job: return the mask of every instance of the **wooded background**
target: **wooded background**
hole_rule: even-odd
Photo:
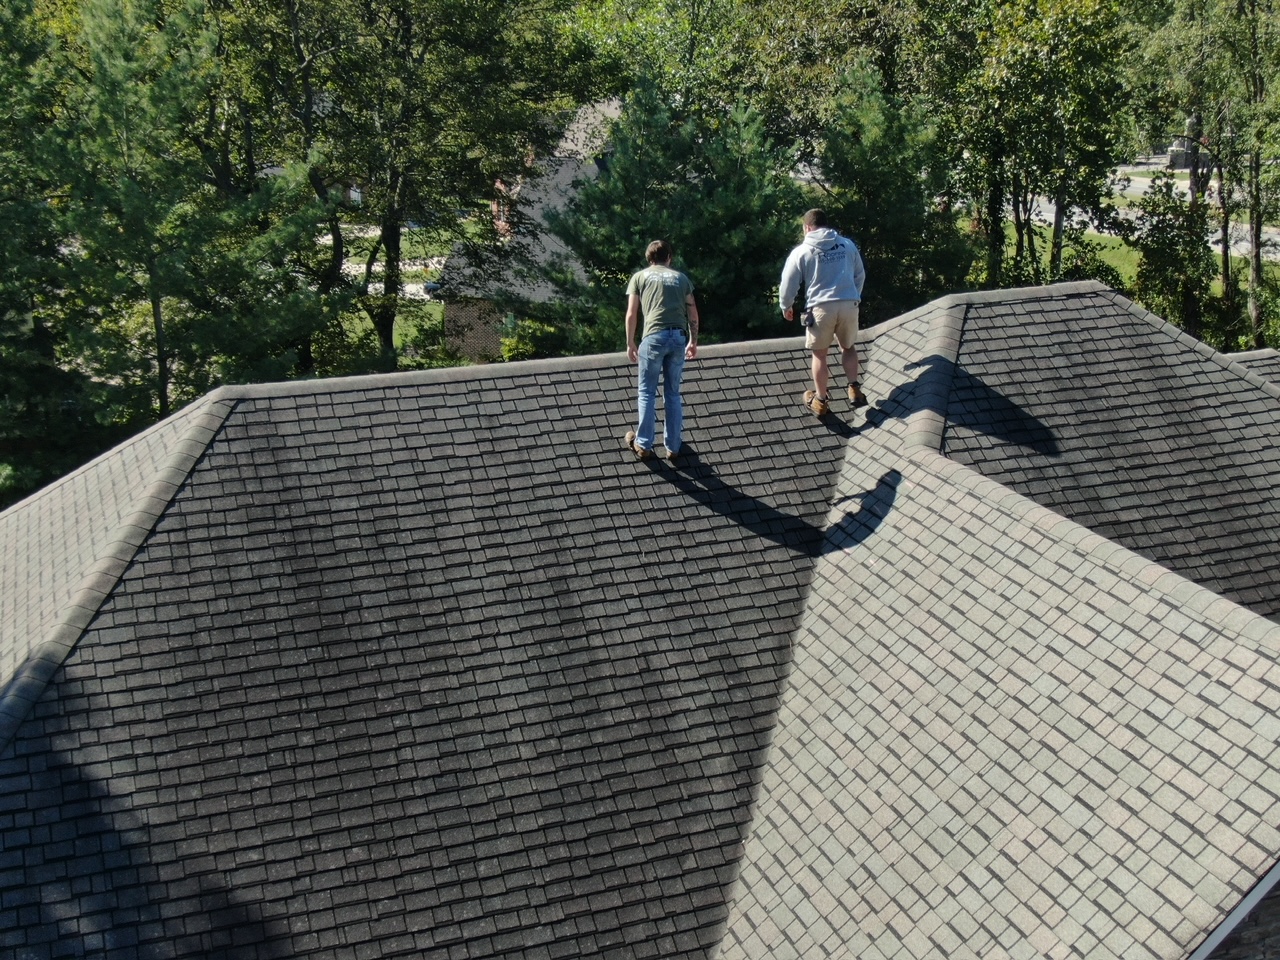
[[[787,334],[774,303],[778,273],[806,207],[821,206],[863,249],[868,277],[863,324],[885,320],[947,292],[1096,277],[1224,351],[1280,345],[1280,272],[1269,239],[1280,217],[1280,26],[1272,0],[907,0],[886,5],[808,0],[538,0],[7,0],[0,16],[0,402],[0,506],[12,502],[218,385],[459,363],[442,334],[440,304],[415,295],[452,253],[495,278],[520,268],[521,236],[549,229],[578,262],[525,263],[556,296],[508,303],[503,354],[510,358],[620,350],[624,285],[651,238],[667,237],[698,287],[706,343]],[[581,105],[620,101],[594,176],[548,222],[536,222],[524,199]]]

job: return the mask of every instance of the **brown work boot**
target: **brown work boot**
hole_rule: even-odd
[[[807,409],[815,415],[820,417],[826,415],[829,411],[829,398],[825,397],[819,397],[815,390],[807,390],[804,395],[804,403]]]
[[[636,442],[636,431],[629,430],[625,435],[624,439],[627,446],[639,460],[647,460],[654,456],[653,450],[641,447]]]
[[[868,401],[859,384],[855,383],[851,383],[848,388],[848,396],[851,403],[855,409],[868,405]]]

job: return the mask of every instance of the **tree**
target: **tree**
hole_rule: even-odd
[[[844,87],[825,115],[814,177],[821,206],[858,241],[868,271],[863,303],[864,322],[872,323],[901,314],[938,295],[962,289],[974,254],[951,209],[942,200],[946,192],[948,173],[933,125],[916,109],[883,92],[878,70],[865,65],[846,76]]]
[[[135,425],[147,423],[224,381],[282,379],[306,369],[309,337],[335,316],[343,301],[315,284],[316,233],[326,209],[309,195],[304,168],[275,153],[270,164],[258,164],[253,119],[236,84],[224,27],[199,0],[86,0],[76,35],[67,38],[63,63],[72,79],[55,126],[67,145],[60,169],[68,194],[60,207],[72,242],[60,319],[68,338],[69,361],[92,374],[103,418]]]
[[[598,92],[603,96],[625,97],[641,80],[651,83],[688,111],[703,105],[725,105],[742,98],[744,66],[751,61],[739,40],[749,27],[749,12],[742,0],[665,0],[657,4],[633,0],[604,0],[598,3],[580,3],[575,13],[576,20],[609,69],[605,73],[605,86]]]
[[[166,15],[154,1],[88,0],[83,9],[83,79],[73,90],[62,124],[69,138],[67,219],[78,255],[73,267],[81,314],[80,343],[104,382],[127,385],[124,406],[140,413],[154,402],[154,416],[170,413],[173,364],[169,308],[173,299],[181,296],[191,248],[203,239],[183,230],[203,182],[199,156],[184,132],[193,121],[192,108],[206,99],[213,48],[211,36],[201,25],[202,9],[196,2]]]
[[[60,331],[51,324],[45,307],[59,296],[62,249],[67,245],[51,201],[58,185],[49,175],[58,140],[48,134],[58,98],[56,73],[45,69],[52,38],[39,28],[27,0],[18,0],[0,9],[0,83],[7,93],[0,114],[0,233],[0,507],[42,485],[97,451],[108,441],[93,418],[84,375],[59,365]]]
[[[1240,0],[1227,6],[1222,33],[1227,65],[1237,93],[1231,131],[1240,141],[1239,151],[1243,159],[1245,207],[1248,217],[1247,234],[1249,242],[1248,311],[1253,347],[1266,347],[1266,283],[1263,261],[1263,224],[1280,210],[1280,195],[1273,178],[1267,176],[1267,169],[1280,155],[1276,148],[1280,135],[1280,30],[1280,12],[1271,0]]]
[[[1277,197],[1268,180],[1268,161],[1276,135],[1275,89],[1280,76],[1280,19],[1271,0],[1175,0],[1154,24],[1145,48],[1143,71],[1161,80],[1154,96],[1148,96],[1143,118],[1151,140],[1172,142],[1185,156],[1189,172],[1191,205],[1206,203],[1211,178],[1216,176],[1223,294],[1217,326],[1233,340],[1236,284],[1229,248],[1235,214],[1244,211],[1249,248],[1247,286],[1248,339],[1256,346],[1264,345],[1269,297],[1263,253],[1263,224],[1275,216]],[[1194,317],[1190,332],[1199,333],[1199,319]]]
[[[577,278],[567,269],[554,274],[567,302],[559,307],[561,322],[579,323],[579,348],[611,350],[621,348],[625,282],[632,271],[643,265],[643,251],[650,240],[661,238],[672,242],[678,266],[694,279],[702,317],[702,338],[708,342],[784,333],[775,301],[778,272],[789,245],[795,242],[801,197],[790,176],[791,156],[766,137],[760,114],[742,106],[723,112],[687,112],[651,84],[644,84],[627,100],[610,134],[612,150],[597,179],[581,183],[579,192],[565,210],[551,216],[550,227],[573,253],[585,274]]]
[[[1102,220],[1110,193],[1110,173],[1127,153],[1126,120],[1127,95],[1120,70],[1125,48],[1118,7],[1113,0],[1016,0],[976,9],[980,25],[974,31],[979,62],[960,76],[957,110],[944,114],[962,152],[956,161],[962,187],[975,203],[989,244],[984,283],[995,287],[1004,281],[1005,209],[1011,210],[1015,236],[1012,280],[1041,282],[1046,278],[1037,244],[1038,207],[1046,198],[1052,205],[1048,279],[1059,275],[1069,212],[1075,209]]]
[[[1207,242],[1209,228],[1205,207],[1183,198],[1172,174],[1162,172],[1156,176],[1138,204],[1140,212],[1135,225],[1134,244],[1140,253],[1135,292],[1137,299],[1152,311],[1196,335],[1214,271],[1213,257]]]
[[[360,301],[376,330],[387,367],[395,365],[394,330],[403,290],[403,235],[409,222],[439,243],[462,240],[500,242],[490,210],[495,203],[520,204],[507,188],[532,173],[533,160],[557,141],[583,75],[583,49],[564,34],[556,4],[535,7],[512,0],[413,0],[409,3],[371,0],[352,6],[347,22],[351,31],[326,58],[322,89],[327,101],[322,119],[329,176],[361,189],[360,215],[372,223],[376,233],[359,287]],[[375,282],[374,265],[381,260],[381,284]]]

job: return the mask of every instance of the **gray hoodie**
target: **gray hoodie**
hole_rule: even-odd
[[[803,285],[806,305],[811,306],[832,301],[860,301],[865,277],[864,265],[856,244],[830,228],[822,227],[809,231],[801,243],[791,251],[784,267],[779,288],[779,305],[784,312],[793,306],[797,292]]]

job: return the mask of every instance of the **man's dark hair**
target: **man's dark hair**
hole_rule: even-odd
[[[804,215],[803,220],[803,224],[806,228],[813,229],[820,228],[828,226],[827,217],[824,210],[820,208],[815,208],[807,211]]]
[[[672,255],[672,249],[670,243],[665,240],[655,240],[649,244],[646,250],[646,258],[648,263],[653,264],[665,264],[670,262]]]

